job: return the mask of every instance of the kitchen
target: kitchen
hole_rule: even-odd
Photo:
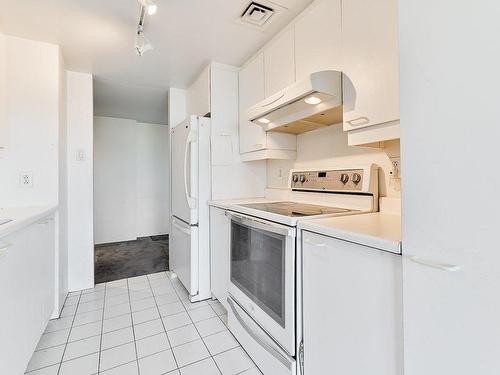
[[[0,243],[1,302],[18,306],[1,310],[1,363],[9,374],[259,374],[442,374],[495,374],[498,370],[499,333],[495,323],[500,307],[495,295],[500,279],[493,265],[498,256],[494,246],[497,202],[490,197],[500,185],[495,169],[494,145],[498,131],[491,120],[499,114],[493,92],[500,52],[487,37],[499,31],[494,21],[499,6],[427,2],[346,0],[302,1],[300,7],[269,2],[239,4],[241,17],[229,27],[242,27],[268,35],[236,64],[223,59],[204,64],[187,86],[169,86],[167,96],[170,160],[169,271],[93,285],[92,252],[76,246],[83,226],[92,235],[92,181],[80,175],[72,179],[76,167],[69,162],[82,143],[71,124],[78,123],[79,131],[92,128],[92,74],[67,72],[64,90],[61,51],[54,46],[0,34],[0,103],[2,112],[0,154],[2,171]],[[47,182],[27,172],[21,176],[40,185],[31,190],[12,187],[9,178],[28,163],[22,159],[30,147],[38,151],[39,160],[29,161],[31,170],[47,170]],[[148,30],[150,2],[141,2],[139,40]],[[37,138],[26,136],[38,130],[30,122],[46,126]],[[45,56],[36,68],[29,64],[33,56]],[[462,28],[473,14],[476,28]],[[151,2],[168,11],[169,1]],[[460,38],[467,43],[472,53],[464,54]],[[13,271],[20,272],[21,282],[13,282]],[[473,68],[475,77],[465,77],[463,71]],[[74,339],[85,328],[95,332]],[[144,49],[144,59],[157,52]],[[44,112],[35,101],[44,100]],[[31,78],[22,72],[32,69]]]

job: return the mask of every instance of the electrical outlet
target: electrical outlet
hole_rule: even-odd
[[[400,162],[400,158],[398,157],[393,157],[395,158],[390,158],[392,164],[392,168],[389,173],[393,178],[400,178],[401,168]]]
[[[33,174],[30,172],[21,172],[19,176],[19,183],[21,187],[33,187]]]

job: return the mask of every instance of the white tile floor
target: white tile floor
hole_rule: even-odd
[[[93,289],[72,293],[67,297],[61,318],[50,321],[30,361],[26,374],[35,375],[92,375],[96,374],[111,375],[212,375],[261,374],[226,327],[227,314],[222,305],[218,301],[188,302],[186,291],[176,278],[171,280],[168,271],[154,274],[100,284]]]

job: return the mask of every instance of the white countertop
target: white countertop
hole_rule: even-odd
[[[209,206],[217,207],[223,209],[230,209],[235,205],[243,204],[260,203],[276,202],[279,199],[270,199],[263,197],[258,197],[256,198],[233,199],[227,200],[213,200],[208,202]]]
[[[396,214],[382,213],[374,213],[309,220],[299,222],[299,229],[302,229],[336,238],[394,253],[401,254],[401,216]]]
[[[0,219],[11,219],[11,221],[0,226],[0,238],[8,235],[14,232],[24,228],[53,213],[57,210],[57,205],[51,206],[43,206],[21,207],[14,207],[0,208]]]

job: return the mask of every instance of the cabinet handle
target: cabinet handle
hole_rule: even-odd
[[[0,256],[3,256],[6,252],[7,249],[13,245],[11,244],[3,243],[5,244],[0,244]]]
[[[369,118],[364,116],[357,118],[347,121],[347,125],[348,124],[352,126],[357,126],[366,124],[370,122]]]
[[[325,247],[328,246],[324,243],[316,243],[311,240],[307,239],[305,239],[304,242],[308,244],[310,244],[317,247]]]
[[[283,98],[285,94],[283,91],[282,94],[281,92],[277,98],[271,98],[269,102],[266,103],[261,105],[261,109],[262,108],[266,107],[276,102],[282,98]]]
[[[429,260],[423,259],[419,257],[415,256],[411,256],[410,259],[413,262],[422,265],[430,267],[449,272],[454,272],[458,271],[462,268],[461,267],[457,265],[448,264],[436,262]]]

